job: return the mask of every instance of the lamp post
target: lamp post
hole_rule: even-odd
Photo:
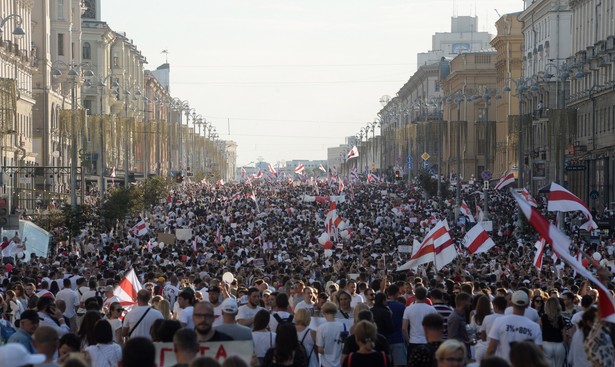
[[[136,84],[131,85],[125,84],[123,89],[124,99],[124,108],[126,123],[124,142],[125,143],[124,162],[124,168],[125,172],[124,177],[124,188],[127,189],[129,182],[130,158],[130,150],[129,116],[130,94],[134,93],[133,101],[138,101],[142,94],[139,88]],[[119,87],[115,92],[116,96],[119,96]]]
[[[99,109],[101,129],[100,144],[101,145],[100,152],[100,173],[99,171],[100,189],[101,205],[103,205],[105,195],[106,185],[105,177],[106,163],[105,137],[104,114],[104,106],[103,102],[104,92],[106,87],[105,82],[114,75],[110,74],[103,78],[100,78],[97,84],[97,88],[99,92]],[[111,84],[112,87],[115,88],[119,87],[119,83],[114,79]]]
[[[464,92],[458,91],[454,96],[454,101],[457,106],[457,115],[456,120],[457,120],[456,155],[456,171],[457,175],[456,194],[456,199],[455,218],[456,223],[460,215],[461,199],[461,131],[462,133],[461,124],[461,103],[467,101],[467,97]]]
[[[76,124],[74,115],[77,108],[77,101],[76,88],[78,79],[83,78],[89,85],[89,78],[94,77],[94,73],[89,69],[84,69],[85,67],[89,68],[91,64],[87,63],[73,64],[69,65],[60,60],[57,60],[52,63],[52,75],[54,78],[58,78],[62,76],[62,72],[55,64],[68,70],[67,73],[71,80],[71,132],[72,130],[71,139],[71,206],[76,209],[77,199],[77,161],[78,157]]]
[[[188,119],[190,109],[189,102],[185,100],[183,101],[178,98],[173,98],[173,104],[175,111],[179,112],[178,117],[179,136],[178,153],[178,169],[181,171],[183,168],[183,130],[182,113],[187,110],[186,115]]]
[[[490,141],[489,116],[489,107],[492,96],[495,95],[496,100],[502,98],[495,89],[484,88],[481,96],[476,95],[472,99],[482,99],[484,106],[484,113],[483,117],[484,123],[484,172],[489,172],[490,154],[490,150],[491,146]],[[483,210],[484,216],[484,221],[489,219],[488,205],[489,197],[489,179],[485,179],[484,188],[484,206]]]
[[[529,80],[523,77],[516,80],[510,79],[515,84],[516,92],[513,96],[517,97],[518,101],[519,116],[518,137],[518,184],[518,188],[524,188],[524,159],[523,155],[524,151],[523,144],[523,137],[524,131],[523,127],[524,121],[524,115],[522,107],[523,106],[522,101],[525,94],[529,92],[528,83],[529,85]],[[511,92],[511,89],[509,85],[505,85],[503,90],[506,92]]]

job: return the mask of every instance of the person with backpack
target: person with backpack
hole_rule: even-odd
[[[390,363],[388,355],[383,351],[377,351],[375,347],[377,336],[377,328],[375,324],[366,320],[361,320],[354,327],[354,338],[359,347],[358,352],[352,352],[344,360],[341,367],[388,367]]]
[[[274,310],[271,314],[271,317],[269,323],[269,329],[272,331],[276,331],[279,324],[284,322],[293,323],[294,316],[290,311],[288,295],[284,293],[279,293],[276,295],[275,302]]]
[[[341,366],[341,358],[343,345],[349,334],[348,327],[336,318],[338,311],[337,305],[327,301],[323,306],[322,310],[326,321],[317,327],[316,338],[316,342],[317,350],[320,355],[321,367],[337,367]]]
[[[309,327],[311,320],[311,316],[308,309],[299,309],[294,316],[298,339],[303,346],[308,357],[308,367],[319,367],[318,355],[315,349],[316,331],[310,328]]]

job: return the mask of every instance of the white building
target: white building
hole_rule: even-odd
[[[490,42],[493,36],[487,32],[478,32],[478,17],[466,16],[451,17],[451,32],[438,32],[432,36],[432,50],[422,53],[417,54],[417,63],[418,67],[434,63],[440,61],[442,57],[448,58],[452,58],[460,53],[467,52],[474,52],[491,49]]]

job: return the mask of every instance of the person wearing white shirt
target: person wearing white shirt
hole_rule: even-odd
[[[151,340],[150,330],[153,323],[158,319],[162,319],[163,317],[160,311],[153,309],[149,304],[151,294],[147,289],[142,289],[137,294],[137,306],[133,307],[126,315],[123,321],[122,336],[126,338],[143,337]]]
[[[513,314],[500,317],[495,320],[488,335],[488,344],[486,356],[496,355],[510,361],[510,342],[528,341],[532,341],[539,346],[543,344],[541,327],[536,323],[524,316],[525,309],[529,304],[529,295],[521,289],[512,294]]]
[[[56,299],[61,300],[65,302],[66,308],[63,315],[68,321],[71,332],[76,333],[77,329],[77,311],[80,305],[80,301],[79,294],[71,288],[71,280],[67,278],[63,280],[64,288],[56,294]]]
[[[303,293],[304,299],[298,303],[295,307],[295,312],[300,309],[305,308],[307,308],[310,312],[310,314],[313,314],[314,302],[316,298],[315,292],[314,288],[308,286],[304,288]]]
[[[70,332],[70,328],[66,324],[61,312],[56,306],[55,299],[50,296],[42,296],[37,302],[37,308],[38,314],[40,319],[39,326],[48,326],[52,328],[57,332],[60,337]]]
[[[408,346],[408,354],[410,354],[413,348],[419,345],[427,344],[427,340],[425,336],[424,328],[422,326],[422,322],[425,315],[433,313],[438,313],[434,307],[425,303],[427,296],[427,289],[423,287],[417,287],[414,291],[416,299],[414,303],[405,308],[403,315],[402,328],[403,336]]]
[[[361,295],[356,292],[357,284],[356,286],[356,281],[351,279],[348,282],[346,289],[350,294],[351,296],[351,307],[353,308],[359,303],[363,303],[366,301],[365,300],[362,295]]]
[[[242,325],[252,327],[254,321],[254,317],[258,311],[263,308],[259,306],[260,298],[260,292],[256,287],[251,287],[248,291],[248,303],[238,308],[237,322]]]
[[[178,316],[178,320],[182,327],[193,329],[194,327],[193,316],[193,312],[194,294],[189,291],[182,291],[178,297],[178,303],[180,307],[180,311]]]

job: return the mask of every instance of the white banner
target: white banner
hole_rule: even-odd
[[[222,364],[227,357],[234,356],[238,356],[250,366],[253,350],[253,341],[226,341],[224,342],[213,342],[201,343],[198,356],[203,356],[212,357]],[[154,343],[156,347],[156,364],[160,367],[169,367],[174,365],[177,363],[173,343]]]
[[[398,252],[401,253],[412,253],[412,246],[408,245],[399,245],[398,248]]]
[[[485,230],[485,231],[490,232],[493,230],[493,225],[492,221],[481,221],[480,223]]]
[[[180,228],[182,229],[176,229],[176,239],[179,241],[183,240],[185,241],[189,241],[192,237],[192,229]]]

